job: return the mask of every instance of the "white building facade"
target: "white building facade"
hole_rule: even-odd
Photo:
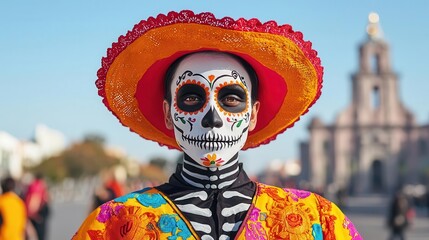
[[[15,178],[19,178],[23,175],[23,166],[30,167],[41,163],[42,160],[60,153],[65,149],[66,143],[64,135],[59,131],[49,128],[44,125],[38,125],[35,129],[34,141],[20,140],[6,132],[0,130],[0,177],[8,176],[9,175]]]

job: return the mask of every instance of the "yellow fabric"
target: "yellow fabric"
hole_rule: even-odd
[[[183,218],[182,214],[178,214],[178,210],[169,200],[157,208],[150,206],[143,206],[138,200],[137,195],[127,198],[124,204],[113,201],[107,203],[98,208],[89,215],[83,223],[80,228],[73,237],[72,240],[151,240],[166,239],[172,236],[171,232],[161,232],[158,226],[162,215],[167,216],[173,216],[176,221]],[[144,195],[156,194],[160,194],[155,188],[145,192]],[[190,237],[186,240],[192,240],[197,239],[197,234],[191,230]],[[183,230],[178,229],[175,233],[179,233]],[[190,223],[186,221],[185,227]],[[163,197],[165,202],[166,197]]]
[[[251,32],[232,30],[195,23],[180,23],[152,29],[137,39],[121,52],[110,66],[106,78],[105,92],[107,100],[111,109],[120,120],[124,124],[143,137],[160,143],[164,145],[174,146],[178,149],[175,139],[168,136],[151,124],[142,114],[139,109],[135,94],[138,82],[149,67],[157,61],[168,57],[180,51],[196,51],[202,48],[245,54],[249,56],[280,75],[284,80],[288,88],[288,92],[277,115],[266,127],[249,135],[244,149],[257,146],[262,142],[275,136],[281,130],[293,123],[303,114],[316,97],[318,88],[318,76],[314,67],[299,47],[291,40],[286,37],[269,33]]]
[[[303,239],[314,240],[328,239],[333,240],[362,240],[353,225],[335,204],[315,194],[309,192],[291,189],[284,189],[258,184],[257,191],[253,199],[253,203],[238,231],[235,239],[246,240],[278,239],[299,240]],[[73,238],[73,240],[79,240],[83,239],[92,240],[112,239],[121,240],[162,239],[192,240],[199,238],[188,221],[184,217],[173,203],[164,195],[155,189],[130,194],[107,203],[95,210],[84,222]],[[162,220],[165,216],[169,217],[170,223]]]
[[[25,205],[23,201],[13,192],[9,192],[4,194],[0,195],[0,213],[3,219],[3,223],[0,229],[0,240],[24,240],[25,232],[25,228],[27,220]]]
[[[248,214],[249,218],[244,222],[245,226],[241,226],[241,231],[235,239],[279,239],[300,240],[304,239],[313,240],[320,240],[324,239],[337,240],[361,239],[351,223],[335,204],[318,195],[309,192],[292,189],[284,189],[260,184],[254,200],[254,206]],[[320,228],[321,232],[317,233],[316,228]],[[253,214],[254,221],[250,221]],[[255,224],[259,224],[259,230],[257,225]]]

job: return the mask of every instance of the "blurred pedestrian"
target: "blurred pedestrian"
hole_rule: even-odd
[[[429,218],[429,183],[426,188],[425,201],[427,211],[427,215]]]
[[[91,207],[90,211],[92,211],[104,203],[125,194],[124,183],[126,179],[126,173],[124,169],[120,167],[115,167],[101,172],[100,176],[102,183],[99,187],[96,188],[94,193],[93,200],[93,204]]]
[[[388,226],[390,230],[390,240],[398,239],[403,240],[405,239],[405,232],[410,223],[410,221],[413,216],[413,208],[411,203],[409,199],[402,190],[398,190],[395,194],[393,198],[389,209],[388,218]]]
[[[337,204],[341,209],[345,209],[346,205],[347,197],[347,191],[345,187],[341,186],[337,189],[336,193],[337,203]]]
[[[25,206],[24,201],[14,192],[15,184],[16,184],[14,178],[8,177],[1,181],[2,194],[0,196],[0,240],[25,240],[25,234],[27,218]]]
[[[25,197],[25,204],[27,209],[28,217],[35,229],[39,240],[45,240],[46,238],[47,221],[50,214],[50,208],[49,195],[47,187],[42,175],[40,174],[36,174],[35,178],[28,187]]]

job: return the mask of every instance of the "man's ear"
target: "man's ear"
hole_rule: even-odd
[[[249,126],[249,131],[252,131],[256,127],[257,119],[258,112],[260,107],[260,102],[256,100],[252,107],[252,111]]]
[[[164,117],[165,125],[167,129],[172,130],[173,128],[173,122],[171,117],[170,104],[166,101],[168,100],[164,100],[163,103],[163,107]]]

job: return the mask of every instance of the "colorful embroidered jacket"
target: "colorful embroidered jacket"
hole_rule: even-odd
[[[362,239],[350,220],[342,213],[336,205],[320,196],[306,191],[291,189],[283,189],[258,183],[257,188],[252,204],[237,234],[236,239],[259,240],[270,239],[307,240],[320,240],[324,239],[335,240],[353,240]],[[106,239],[119,240],[153,240],[157,239],[184,240],[199,239],[191,225],[176,206],[161,192],[155,188],[147,188],[113,200],[102,205],[89,215],[73,238],[73,240],[87,239],[92,240],[102,240]]]

